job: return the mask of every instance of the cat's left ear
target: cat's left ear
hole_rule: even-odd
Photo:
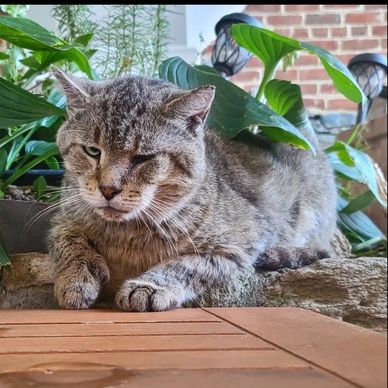
[[[194,129],[204,124],[208,116],[215,93],[215,86],[211,85],[206,85],[190,91],[182,95],[166,104],[163,111],[167,116],[175,118],[181,118],[189,120],[191,127]]]

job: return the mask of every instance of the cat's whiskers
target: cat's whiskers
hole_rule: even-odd
[[[76,195],[63,199],[56,203],[51,205],[39,212],[28,221],[23,230],[23,233],[27,233],[34,224],[41,219],[51,212],[61,207],[62,205],[75,203],[80,199],[82,198],[80,194],[76,194]]]

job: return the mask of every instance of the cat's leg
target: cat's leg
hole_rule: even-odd
[[[277,270],[283,268],[288,268],[295,269],[303,267],[321,259],[330,257],[330,253],[326,250],[314,248],[292,247],[278,247],[269,249],[261,253],[254,264],[255,268],[266,270]]]
[[[89,308],[98,297],[102,284],[109,280],[109,269],[103,257],[96,252],[90,244],[85,236],[74,231],[70,231],[63,227],[55,227],[51,236],[50,247],[50,256],[55,264],[55,275],[54,294],[61,308],[72,309],[82,309]]]
[[[180,307],[183,303],[193,299],[202,294],[204,290],[216,282],[223,282],[230,281],[232,277],[237,275],[246,269],[248,266],[252,268],[254,260],[247,257],[237,256],[233,254],[229,255],[222,255],[213,254],[201,256],[196,255],[185,256],[177,260],[170,261],[165,264],[156,266],[138,277],[126,280],[116,295],[116,304],[120,309],[128,311],[161,311],[173,308]]]

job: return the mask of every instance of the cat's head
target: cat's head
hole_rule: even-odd
[[[179,209],[194,191],[204,175],[205,165],[203,128],[215,93],[213,86],[206,86],[190,91],[184,91],[167,82],[139,77],[119,78],[108,81],[97,82],[75,77],[56,69],[54,73],[67,97],[68,118],[58,131],[57,141],[64,163],[68,180],[81,196],[82,200],[91,206],[97,214],[107,220],[121,222],[144,216],[165,220]]]

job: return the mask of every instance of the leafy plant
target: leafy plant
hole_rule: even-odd
[[[357,103],[362,103],[366,100],[363,92],[344,64],[326,50],[306,42],[300,42],[265,29],[244,24],[236,24],[231,26],[231,33],[236,42],[257,57],[264,65],[264,73],[255,98],[222,77],[209,66],[190,66],[178,57],[168,59],[162,63],[159,74],[161,78],[175,83],[186,90],[210,83],[216,86],[216,96],[208,119],[209,125],[232,139],[241,131],[249,130],[256,134],[261,133],[273,140],[290,144],[301,148],[313,150],[312,146],[298,128],[309,131],[313,130],[303,103],[300,87],[290,82],[273,79],[275,72],[279,65],[283,63],[283,71],[291,63],[299,51],[303,50],[318,57],[337,90],[345,97]],[[375,164],[367,154],[342,142],[337,142],[325,151],[338,177],[338,225],[351,242],[355,253],[363,254],[367,251],[380,253],[386,244],[386,237],[361,210],[376,199],[386,208],[386,181]],[[343,179],[360,182],[367,185],[368,189],[363,195],[352,199],[344,195]]]
[[[69,67],[84,73],[91,78],[95,77],[88,60],[93,53],[89,48],[83,36],[76,38],[74,42],[70,43],[54,35],[36,23],[20,17],[0,16],[0,38],[8,42],[9,47],[0,57],[4,72],[0,78],[0,198],[4,198],[8,186],[13,184],[28,171],[34,168],[59,169],[59,152],[55,142],[56,131],[66,117],[64,97],[57,91],[53,89],[51,76],[48,70],[49,66],[54,63]],[[33,189],[38,197],[43,196],[47,187],[47,183],[43,177],[38,177],[33,184]],[[3,247],[0,245],[0,267],[9,264],[9,259]],[[21,55],[17,58],[10,54],[15,48],[20,50]]]
[[[92,19],[93,15],[87,5],[55,5],[53,13],[54,17],[58,20],[60,33],[63,37],[71,42],[75,41],[75,37],[86,32],[94,32],[94,37],[91,45],[99,48],[91,62],[97,73],[104,78],[110,78],[129,73],[139,73],[143,75],[154,76],[157,72],[161,61],[166,58],[168,34],[168,23],[166,17],[167,5],[155,5],[129,4],[127,5],[115,5],[107,7],[107,15],[98,23]]]

